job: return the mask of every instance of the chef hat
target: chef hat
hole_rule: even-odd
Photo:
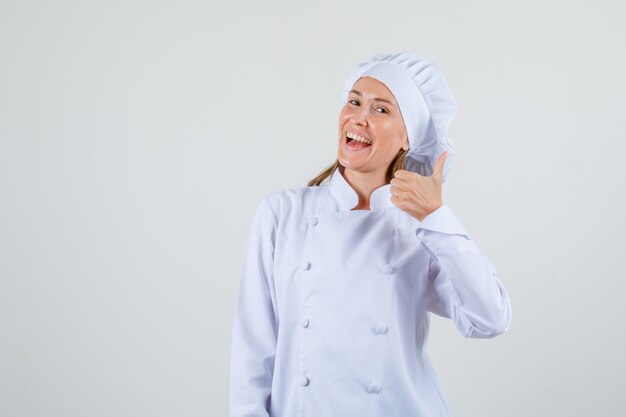
[[[346,103],[349,92],[359,78],[367,76],[377,79],[386,85],[394,96],[400,108],[408,136],[410,146],[405,158],[405,169],[427,176],[432,175],[436,159],[445,151],[449,151],[444,163],[442,178],[444,182],[455,158],[455,147],[448,136],[448,128],[457,113],[457,105],[442,73],[435,64],[417,55],[405,52],[396,54],[381,53],[373,55],[369,61],[357,64],[345,81],[342,94],[342,104]]]

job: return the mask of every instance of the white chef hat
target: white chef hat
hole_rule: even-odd
[[[345,81],[342,94],[342,104],[346,103],[349,91],[360,77],[369,76],[378,80],[385,84],[393,94],[399,106],[405,125],[409,140],[409,149],[405,158],[405,169],[427,176],[432,175],[435,163],[442,152],[449,151],[444,163],[442,178],[444,182],[453,164],[455,157],[455,147],[448,135],[448,128],[459,110],[442,73],[435,64],[415,54],[405,52],[396,54],[382,53],[373,55],[369,61],[357,64]]]

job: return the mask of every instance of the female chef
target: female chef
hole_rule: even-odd
[[[462,222],[442,200],[442,185],[454,160],[455,148],[446,132],[458,109],[443,75],[433,63],[410,53],[374,55],[370,60],[355,67],[344,85],[339,123],[337,161],[305,187],[274,192],[261,199],[253,218],[234,316],[231,358],[230,417],[449,417],[449,407],[426,350],[430,312],[451,319],[460,333],[467,338],[491,338],[508,330],[511,314],[510,301],[494,266],[465,229]]]

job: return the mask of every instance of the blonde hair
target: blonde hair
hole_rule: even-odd
[[[389,183],[393,177],[395,172],[398,170],[404,169],[404,158],[407,151],[401,148],[399,152],[396,156],[391,162],[387,171],[386,182]],[[321,185],[323,181],[330,177],[336,168],[340,166],[339,160],[337,160],[329,166],[314,178],[309,181],[307,185],[310,186],[317,186]]]

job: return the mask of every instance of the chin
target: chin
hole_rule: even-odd
[[[340,164],[347,168],[354,169],[365,168],[372,165],[372,163],[375,163],[375,158],[371,158],[371,153],[365,153],[361,155],[350,154],[350,153],[339,152],[337,158]]]
[[[344,158],[340,156],[338,158],[339,163],[344,167],[353,170],[359,170],[365,164],[361,163],[352,161],[349,159]]]
[[[339,163],[346,169],[357,172],[364,172],[368,171],[366,164],[358,163],[352,163],[339,160]]]

